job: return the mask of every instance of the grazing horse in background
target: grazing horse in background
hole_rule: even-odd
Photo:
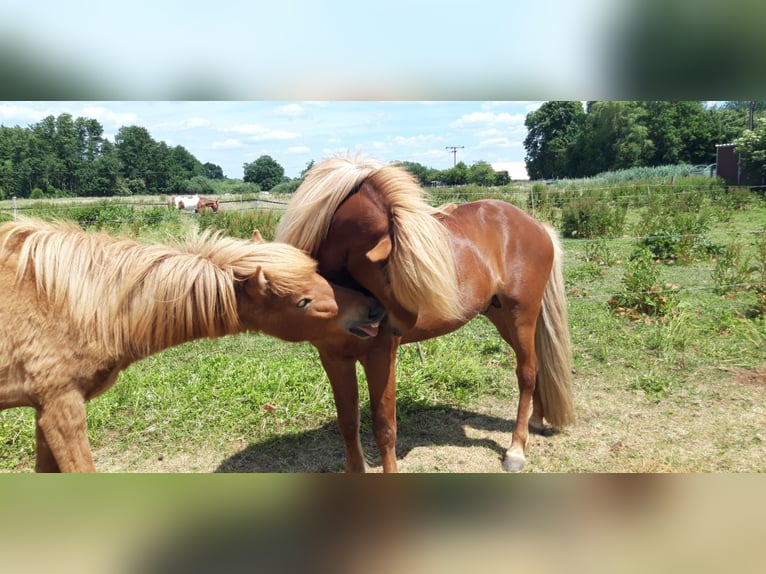
[[[214,200],[200,196],[196,206],[195,213],[202,213],[203,210],[208,208],[212,210],[213,213],[217,213],[219,209],[219,201],[216,199]]]
[[[277,228],[276,239],[296,246],[319,260],[319,272],[332,282],[368,292],[386,307],[388,326],[373,339],[315,342],[333,390],[341,433],[345,444],[347,471],[364,472],[365,464],[359,434],[359,401],[355,362],[360,361],[367,377],[375,438],[385,472],[396,472],[396,403],[395,360],[399,343],[417,342],[454,331],[479,314],[486,315],[516,354],[519,398],[515,428],[503,461],[503,469],[516,472],[524,467],[530,425],[542,430],[544,419],[556,428],[574,422],[570,383],[571,355],[560,245],[556,232],[509,203],[486,199],[437,209],[426,204],[421,186],[403,167],[347,157],[334,157],[314,166],[295,193]]]
[[[169,198],[168,203],[171,208],[182,210],[197,211],[197,206],[200,200],[200,195],[181,195],[179,196],[173,196]]]
[[[289,341],[327,341],[337,338],[374,336],[385,311],[379,303],[355,291],[331,285],[316,272],[316,262],[300,250],[286,244],[245,241],[207,232],[192,237],[178,245],[147,245],[102,234],[87,233],[73,224],[22,220],[0,226],[0,291],[5,299],[0,309],[0,409],[28,406],[36,410],[36,471],[95,471],[86,430],[85,402],[107,390],[116,381],[119,372],[134,362],[169,347],[200,338],[212,338],[249,331],[259,331]]]
[[[193,211],[195,213],[201,213],[204,208],[209,208],[215,213],[217,213],[219,208],[219,201],[207,198],[197,195],[184,195],[180,196],[173,196],[169,198],[168,205],[173,209]]]

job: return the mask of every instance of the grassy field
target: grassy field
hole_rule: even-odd
[[[766,472],[766,332],[760,286],[764,278],[758,260],[760,233],[766,226],[766,203],[754,195],[743,209],[715,208],[705,233],[698,235],[707,247],[689,256],[651,262],[652,279],[644,295],[663,298],[664,313],[648,315],[608,304],[626,289],[626,273],[633,268],[645,208],[629,208],[622,234],[593,240],[565,239],[564,248],[575,365],[574,388],[578,423],[552,436],[534,436],[530,439],[527,472]],[[110,391],[88,404],[89,431],[98,470],[127,472],[156,471],[336,472],[343,469],[343,451],[330,388],[313,346],[287,343],[257,334],[193,342],[168,350],[129,367]],[[517,394],[513,363],[502,340],[481,316],[456,333],[423,343],[424,363],[413,346],[402,347],[398,367],[399,442],[400,470],[407,472],[497,472],[514,424]],[[29,408],[0,411],[0,470],[29,471],[33,466],[33,413]],[[163,232],[132,224],[116,230],[153,240],[186,232],[197,220],[174,215]],[[372,470],[379,470],[379,460],[371,436],[366,398],[363,390],[363,440]]]

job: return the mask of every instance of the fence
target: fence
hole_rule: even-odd
[[[690,192],[687,186],[669,183],[636,185],[624,184],[582,189],[576,187],[542,188],[533,185],[525,189],[504,189],[444,188],[435,193],[430,189],[432,200],[436,203],[452,199],[463,201],[492,197],[503,199],[525,209],[538,219],[549,219],[555,217],[584,197],[596,197],[605,203],[646,207],[660,198],[678,199],[691,193],[716,206],[723,213],[735,213],[727,203],[728,190],[712,188]],[[696,232],[637,233],[634,220],[632,233],[602,234],[597,237],[564,239],[568,277],[577,276],[577,267],[589,263],[582,254],[597,244],[613,253],[622,253],[624,260],[635,247],[649,241],[660,241],[664,239],[698,245],[705,243],[724,250],[726,245],[739,242],[750,246],[763,239],[766,228],[766,206],[760,188],[737,188],[762,217],[749,217],[746,224]],[[120,210],[169,209],[168,202],[160,197],[131,198],[54,200],[25,200],[0,203],[0,219],[15,219],[20,215],[37,215],[43,210],[47,216],[67,218],[67,213],[88,207],[107,206],[114,210],[113,224],[132,223],[127,219],[120,219]],[[661,285],[644,292],[656,294],[747,289],[753,285],[750,281],[739,281],[723,284],[714,280],[711,272],[707,272],[708,279],[703,281],[704,274],[698,273],[693,284],[680,277],[666,276],[664,282],[680,286],[666,289]],[[287,205],[291,196],[277,197],[265,197],[261,195],[219,196],[220,210],[227,212],[282,211]],[[600,301],[608,301],[620,285],[611,284],[599,290],[590,289],[586,297]],[[570,278],[570,298],[583,298],[583,290]],[[195,217],[186,211],[181,217]],[[622,267],[621,262],[606,267]],[[544,194],[537,193],[543,188]]]

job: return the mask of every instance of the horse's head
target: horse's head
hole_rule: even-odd
[[[385,313],[384,307],[375,300],[357,291],[330,283],[316,272],[316,263],[302,252],[287,245],[264,243],[271,247],[279,245],[281,249],[293,249],[299,258],[304,258],[307,272],[303,272],[297,281],[294,275],[297,265],[286,262],[278,268],[261,267],[251,276],[246,279],[238,300],[240,320],[246,328],[259,331],[292,342],[303,341],[318,342],[353,335],[359,338],[375,337]],[[291,277],[285,276],[286,271]]]

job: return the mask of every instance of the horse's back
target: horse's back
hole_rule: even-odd
[[[509,258],[523,260],[540,258],[544,261],[553,257],[553,245],[550,235],[543,224],[521,209],[505,201],[487,199],[465,203],[458,206],[443,220],[453,235],[467,239],[474,244],[476,249],[484,254],[501,254],[505,263]]]

